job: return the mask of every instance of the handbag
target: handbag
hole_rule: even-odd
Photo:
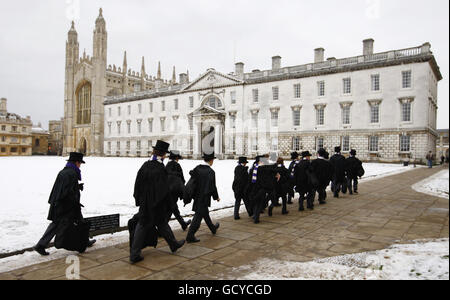
[[[90,222],[82,219],[80,220],[62,219],[57,225],[55,241],[55,249],[64,249],[70,251],[76,251],[80,253],[84,253],[87,247],[89,240]]]

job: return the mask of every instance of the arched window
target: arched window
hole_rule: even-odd
[[[222,104],[219,98],[215,96],[209,96],[206,101],[205,104],[206,105],[212,108],[218,109],[216,108],[222,108]]]
[[[91,122],[91,85],[89,82],[85,82],[81,84],[80,84],[77,90],[76,95],[77,122],[77,124],[90,124]]]

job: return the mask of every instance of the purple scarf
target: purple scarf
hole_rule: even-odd
[[[75,170],[78,176],[78,180],[81,181],[81,171],[76,165],[71,162],[69,162],[66,164],[66,168],[67,167],[71,168]]]

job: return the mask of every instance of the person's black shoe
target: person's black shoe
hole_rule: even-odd
[[[273,213],[273,207],[271,207],[273,206],[269,207],[268,214],[269,217],[272,217]]]
[[[135,264],[140,262],[144,260],[145,259],[141,256],[139,256],[135,258],[130,258],[130,262],[131,264]]]
[[[197,243],[201,241],[194,236],[191,237],[187,237],[186,241],[188,244]]]
[[[96,242],[96,241],[94,238],[93,240],[89,240],[88,244],[87,245],[88,248],[92,247]]]
[[[186,241],[184,240],[180,240],[182,241],[178,241],[175,245],[171,246],[170,247],[172,253],[174,253],[186,243]]]
[[[282,215],[286,215],[290,212],[286,210],[287,211],[282,211]]]
[[[240,220],[241,219],[240,216],[236,216],[235,215],[234,220]]]
[[[280,207],[282,205],[279,203],[275,203],[274,206],[276,207]]]
[[[354,194],[360,194],[356,191],[354,191]]]
[[[320,205],[324,205],[328,202],[324,201],[319,201],[319,202]]]
[[[214,225],[214,229],[212,230],[211,231],[214,236],[216,234],[218,229],[219,229],[220,225],[221,224],[217,223]]]
[[[182,230],[185,231],[186,231],[186,230],[192,222],[192,220],[189,220],[182,225]]]
[[[305,210],[304,207],[300,207],[299,210],[300,211],[304,211]]]
[[[339,198],[339,195],[338,194],[334,194],[334,198]]]
[[[258,220],[254,220],[254,224],[259,224],[261,222]]]
[[[310,209],[308,210],[314,210],[314,208],[315,207],[311,206],[306,208]]]
[[[48,256],[51,255],[47,252],[46,251],[44,247],[38,246],[34,246],[33,249],[35,251],[41,255],[42,256]]]

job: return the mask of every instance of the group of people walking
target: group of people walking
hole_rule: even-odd
[[[150,159],[142,165],[137,174],[133,196],[139,211],[128,223],[130,238],[130,263],[142,262],[141,250],[149,246],[157,247],[158,237],[164,237],[173,253],[187,243],[197,243],[201,241],[195,236],[203,219],[212,234],[216,234],[221,224],[212,222],[209,212],[211,200],[220,201],[217,189],[215,172],[212,168],[215,158],[214,153],[202,155],[204,163],[199,165],[189,173],[191,177],[187,184],[179,161],[183,157],[176,151],[169,151],[170,144],[162,141],[157,141]],[[361,161],[356,158],[356,151],[352,150],[348,159],[340,154],[340,148],[336,146],[334,155],[330,158],[326,149],[319,149],[317,159],[311,160],[312,155],[307,151],[300,154],[296,152],[292,153],[289,168],[285,166],[283,158],[278,158],[276,162],[270,160],[268,155],[258,156],[249,170],[247,157],[240,157],[234,172],[234,180],[232,188],[235,196],[234,219],[239,220],[242,201],[249,216],[253,218],[254,223],[259,223],[261,214],[267,209],[268,215],[272,216],[274,208],[282,205],[282,215],[288,214],[287,204],[292,204],[295,193],[299,193],[299,210],[303,212],[305,200],[307,209],[314,209],[314,199],[317,192],[320,205],[326,203],[326,190],[331,181],[335,198],[341,191],[346,194],[347,186],[350,193],[357,193],[358,178],[364,175]],[[54,236],[67,235],[69,231],[61,230],[61,224],[76,224],[84,220],[81,212],[80,193],[83,189],[80,167],[84,163],[82,153],[71,153],[67,165],[58,175],[49,200],[50,210],[48,219],[52,222],[42,238],[33,249],[41,255],[48,255],[46,249]],[[184,220],[179,211],[177,202],[182,199],[185,205],[193,202],[194,215],[192,220]],[[186,239],[177,240],[169,224],[172,214],[187,233]],[[95,242],[87,237],[83,238],[85,245],[81,249],[92,246]],[[164,161],[168,156],[170,161],[164,166]]]
[[[312,155],[308,150],[300,154],[296,152],[291,153],[291,161],[287,169],[282,158],[278,158],[276,163],[271,163],[268,155],[256,157],[255,162],[249,170],[247,157],[240,157],[234,176],[233,189],[235,196],[235,205],[234,216],[235,220],[239,220],[241,203],[243,202],[249,217],[252,217],[255,224],[259,223],[261,214],[268,208],[268,215],[272,216],[274,208],[281,206],[283,215],[288,214],[287,204],[293,204],[294,194],[299,193],[299,211],[304,211],[306,201],[306,208],[313,211],[315,197],[317,192],[319,204],[326,204],[327,195],[326,190],[331,182],[331,188],[335,198],[339,198],[339,193],[358,193],[358,179],[364,175],[362,163],[356,156],[356,150],[351,150],[349,158],[345,158],[341,153],[341,148],[336,146],[334,155],[330,158],[328,152],[324,149],[319,149],[317,159],[311,160]],[[281,197],[282,203],[278,203]]]

